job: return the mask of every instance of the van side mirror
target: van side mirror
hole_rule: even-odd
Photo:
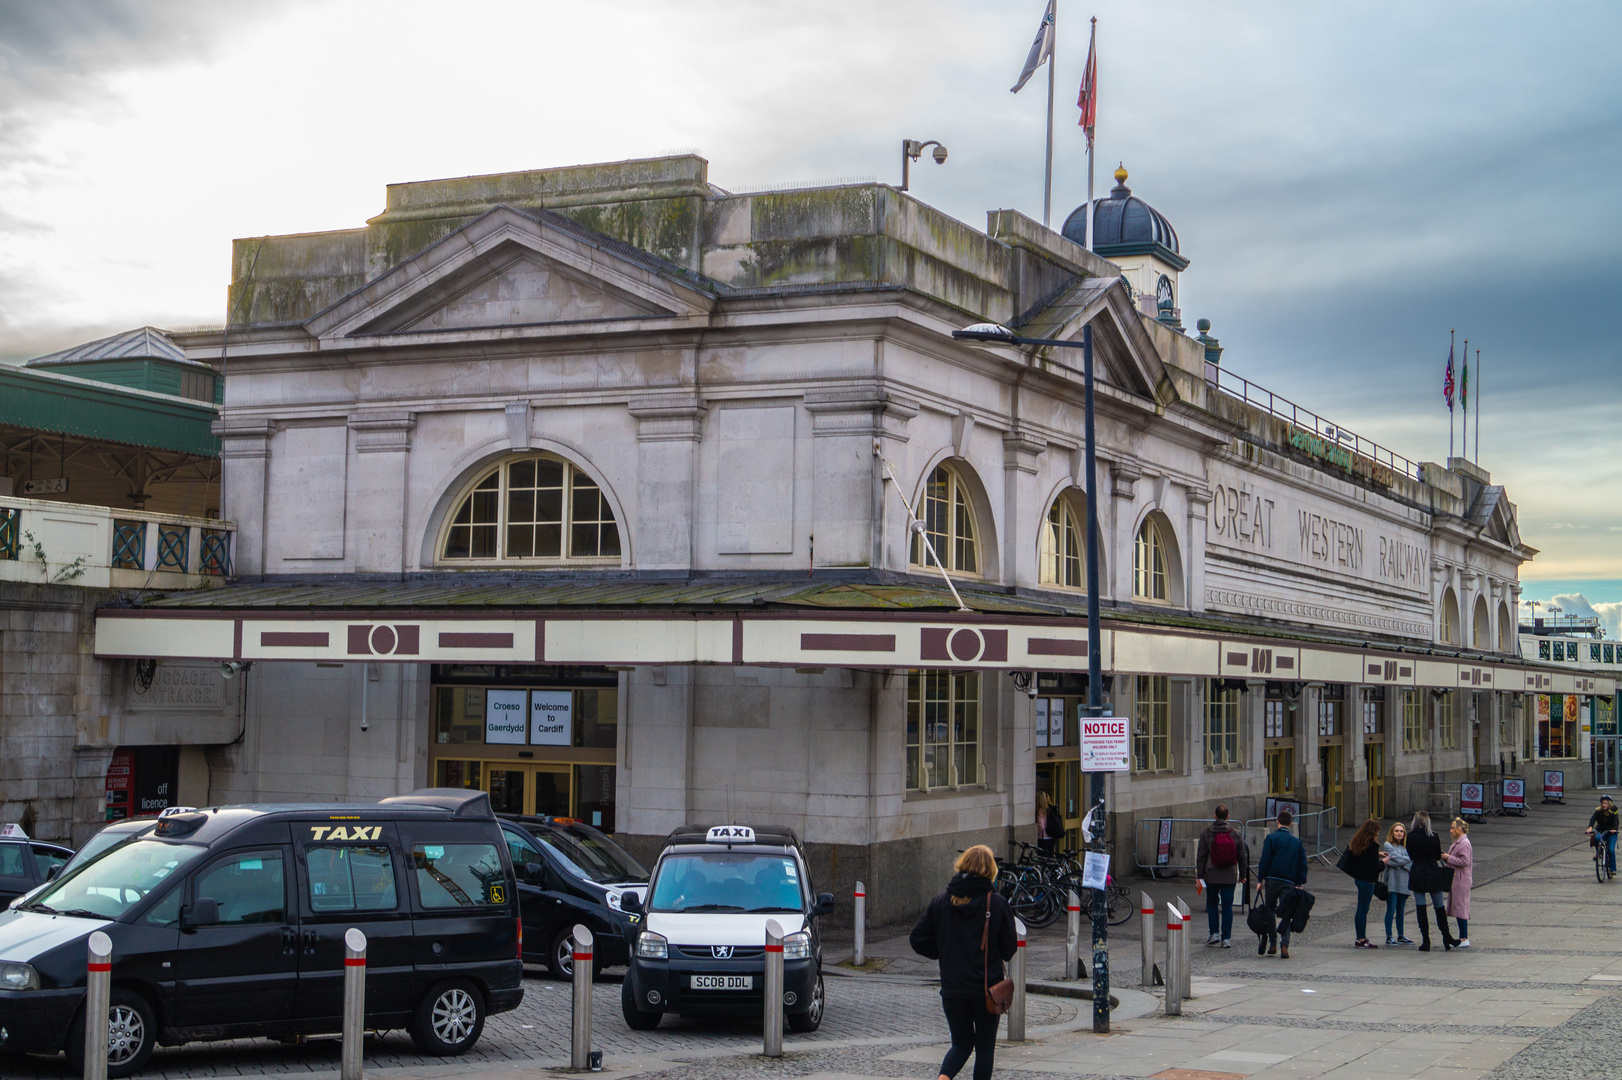
[[[544,865],[536,861],[525,862],[523,869],[523,875],[526,882],[545,887],[546,874]]]
[[[811,915],[816,916],[821,916],[829,914],[834,910],[835,898],[832,893],[819,893],[811,909]]]
[[[65,863],[58,863],[51,866],[46,875],[46,882],[54,881],[59,875]]]
[[[219,906],[216,898],[199,898],[182,911],[181,930],[191,930],[201,927],[219,925]]]
[[[640,915],[643,911],[643,904],[641,896],[632,890],[621,894],[620,905],[622,911]]]

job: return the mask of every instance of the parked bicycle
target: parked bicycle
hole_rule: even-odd
[[[1011,845],[1020,849],[1020,854],[1000,871],[996,886],[1020,918],[1032,927],[1039,928],[1052,924],[1066,908],[1069,891],[1077,892],[1084,914],[1092,910],[1094,890],[1082,886],[1084,852],[1073,851],[1049,854],[1032,845],[1016,841]],[[1108,923],[1119,926],[1131,917],[1133,909],[1127,889],[1108,878],[1104,892]]]

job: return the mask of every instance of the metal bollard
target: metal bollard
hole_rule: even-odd
[[[1154,985],[1155,968],[1154,963],[1154,920],[1155,906],[1151,897],[1146,893],[1140,893],[1141,985],[1146,991]]]
[[[784,1016],[783,1000],[784,984],[783,928],[777,920],[770,919],[765,926],[763,1049],[763,1055],[769,1057],[781,1057]]]
[[[108,935],[98,930],[90,935],[88,941],[84,1080],[106,1080],[107,1075],[112,943]]]
[[[854,891],[854,964],[859,967],[865,964],[865,951],[866,895],[864,883],[856,881]]]
[[[590,1067],[592,1028],[592,984],[594,972],[594,941],[592,932],[586,927],[577,923],[573,928],[572,964],[573,1018],[571,1033],[571,1069],[582,1072]]]
[[[1191,939],[1193,935],[1193,924],[1192,909],[1180,896],[1177,900],[1182,926],[1182,933],[1180,938],[1179,993],[1182,999],[1187,1000],[1192,998],[1191,987]]]
[[[345,930],[344,989],[341,1054],[341,1080],[361,1080],[363,1068],[363,1052],[367,955],[367,938],[363,931],[353,927]]]
[[[1081,938],[1081,905],[1079,896],[1074,889],[1067,890],[1067,927],[1065,968],[1064,979],[1074,980],[1085,976],[1080,958]]]
[[[1027,928],[1023,920],[1015,917],[1017,944],[1015,955],[1009,965],[1008,974],[1014,985],[1013,998],[1007,1014],[1008,1021],[1007,1040],[1014,1042],[1023,1042],[1026,1038],[1026,964]],[[992,944],[988,941],[988,950]]]
[[[1165,1016],[1181,1015],[1181,988],[1180,967],[1182,952],[1180,942],[1183,929],[1183,921],[1174,904],[1169,902],[1166,906],[1166,926],[1167,938],[1164,1007]]]

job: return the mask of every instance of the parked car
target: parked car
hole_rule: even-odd
[[[27,892],[9,901],[8,906],[17,906],[28,901],[48,883],[75,870],[86,862],[125,842],[150,832],[160,819],[156,816],[123,819],[109,823],[100,830],[65,862],[48,871],[44,879]]]
[[[572,979],[573,967],[571,938],[574,925],[583,924],[594,934],[594,969],[628,963],[627,931],[632,922],[621,906],[626,894],[645,895],[649,873],[628,853],[600,830],[570,818],[503,816],[502,826],[516,874],[524,921],[527,962],[545,963],[556,978]]]
[[[162,817],[149,833],[113,847],[48,885],[25,904],[0,914],[0,1053],[66,1053],[71,1073],[83,1072],[86,938],[99,929],[112,938],[113,978],[109,1015],[108,1076],[125,1077],[144,1066],[155,1045],[249,1037],[333,1033],[342,1029],[345,931],[357,927],[368,936],[365,1028],[408,1030],[422,1053],[459,1055],[477,1042],[487,1015],[516,1008],[523,996],[517,890],[502,833],[485,793],[432,789],[374,804],[220,807]]]
[[[646,900],[625,896],[624,906],[642,919],[633,934],[630,964],[622,989],[622,1012],[629,1027],[640,1031],[656,1027],[665,1012],[693,1015],[761,1015],[764,1005],[764,950],[766,921],[776,919],[784,933],[784,1001],[787,1024],[797,1033],[817,1030],[825,1010],[821,944],[817,919],[833,910],[834,896],[814,893],[804,851],[792,830],[730,826],[686,826],[671,833],[654,869]]]
[[[51,879],[52,875],[74,855],[73,848],[33,840],[17,825],[6,825],[0,839],[0,909],[4,909],[19,897],[31,891]]]

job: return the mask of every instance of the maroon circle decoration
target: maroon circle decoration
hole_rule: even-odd
[[[976,631],[971,629],[961,629],[953,633],[949,641],[949,651],[956,660],[967,662],[978,658],[982,650],[982,642],[980,634]]]
[[[385,624],[374,627],[370,637],[370,644],[374,654],[385,655],[392,654],[397,644],[397,638],[393,629]]]

